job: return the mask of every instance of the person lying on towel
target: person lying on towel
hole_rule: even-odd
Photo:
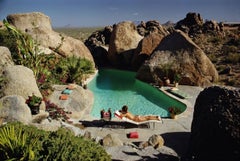
[[[137,122],[141,122],[151,120],[156,120],[160,121],[162,120],[160,116],[148,115],[141,116],[139,115],[134,115],[129,112],[128,111],[128,106],[126,105],[124,105],[120,111],[119,111],[121,115],[121,117],[125,117],[129,119]]]

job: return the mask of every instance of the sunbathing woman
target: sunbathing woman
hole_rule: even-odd
[[[155,120],[162,121],[161,117],[160,116],[146,115],[147,116],[134,115],[129,112],[128,111],[128,106],[125,105],[121,108],[123,109],[118,112],[120,112],[122,117],[125,117],[129,119],[137,122],[141,122],[151,120]]]

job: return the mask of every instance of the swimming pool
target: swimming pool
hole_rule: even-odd
[[[91,116],[99,118],[100,116],[100,111],[104,108],[106,112],[110,107],[113,112],[120,109],[123,105],[127,105],[129,107],[129,111],[134,114],[143,115],[151,114],[158,115],[162,117],[169,117],[168,108],[173,106],[181,109],[181,111],[185,111],[186,105],[177,100],[172,98],[156,88],[148,84],[134,78],[136,74],[135,72],[116,70],[117,69],[101,69],[95,77],[87,85],[88,89],[92,91],[94,95],[94,104],[91,112]]]

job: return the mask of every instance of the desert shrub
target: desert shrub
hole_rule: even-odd
[[[234,36],[230,38],[229,39],[226,43],[226,44],[232,46],[230,45],[237,46],[239,47],[240,45],[240,37],[236,36]],[[237,33],[236,35],[238,35]]]
[[[219,60],[218,59],[215,53],[211,54],[209,54],[207,55],[210,60],[214,63],[215,63]]]
[[[217,45],[222,43],[222,38],[220,36],[216,35],[211,35],[213,36],[209,36],[208,41],[209,42],[214,44]]]
[[[54,30],[60,33],[63,33],[67,35],[80,40],[84,42],[87,38],[88,39],[89,36],[95,31],[103,29],[103,27],[82,27],[78,28],[54,28]]]
[[[65,160],[99,160],[111,160],[109,155],[106,152],[101,145],[94,142],[90,140],[86,140],[82,137],[74,136],[71,132],[64,129],[60,129],[54,132],[49,132],[37,129],[36,127],[24,125],[20,123],[10,123],[0,127],[1,132],[0,135],[0,155],[1,159],[6,160],[34,160],[38,161]]]
[[[231,53],[235,53],[239,50],[238,49],[236,46],[232,45],[224,45],[222,48],[223,53],[226,54]]]
[[[229,53],[228,56],[226,56],[225,62],[228,63],[234,63],[232,64],[240,63],[240,54],[236,53]]]

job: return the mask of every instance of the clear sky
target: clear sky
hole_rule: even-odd
[[[69,26],[74,27],[105,26],[127,20],[134,21],[141,21],[158,20],[162,24],[168,21],[177,22],[185,17],[188,12],[195,12],[200,14],[204,20],[215,20],[219,22],[232,21],[236,22],[236,21],[240,22],[240,0],[0,0],[0,20],[5,19],[7,15],[15,13],[41,12],[50,17],[53,27],[62,27]]]

